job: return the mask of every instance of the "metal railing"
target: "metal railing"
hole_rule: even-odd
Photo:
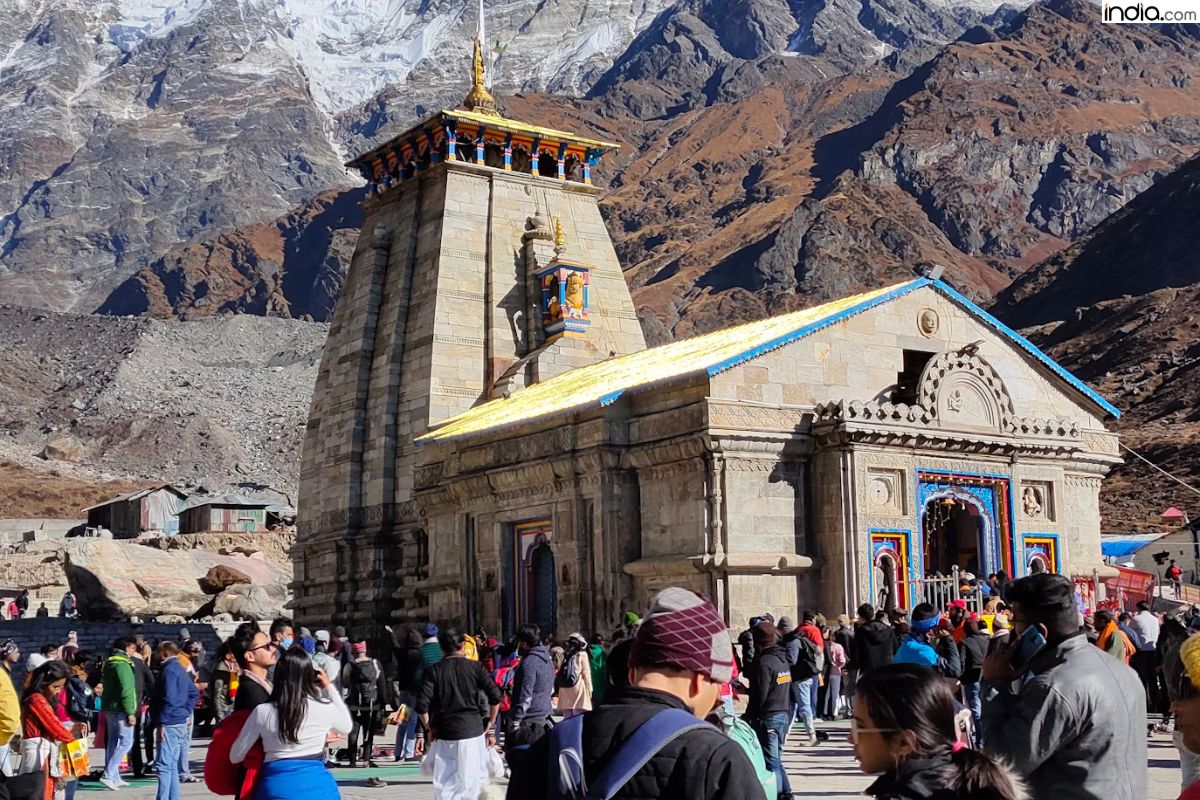
[[[909,588],[910,605],[926,602],[934,606],[939,611],[945,609],[947,605],[953,601],[962,600],[966,602],[968,612],[983,613],[985,599],[978,583],[965,591],[958,567],[954,565],[949,576],[937,574],[908,582]]]

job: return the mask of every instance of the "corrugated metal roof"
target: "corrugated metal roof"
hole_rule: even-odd
[[[265,501],[253,500],[240,495],[232,494],[223,494],[221,495],[203,495],[191,497],[187,505],[175,513],[180,514],[190,509],[208,505],[256,508],[265,508],[270,504]]]
[[[189,496],[186,493],[169,484],[164,484],[120,495],[104,502],[82,509],[84,513],[99,508],[121,502],[136,500],[151,494],[160,490],[166,489],[185,499]]]
[[[587,408],[608,406],[625,392],[704,372],[713,376],[793,342],[840,321],[929,285],[1007,338],[1109,414],[1119,418],[1121,412],[1019,334],[941,281],[921,278],[804,309],[686,339],[578,368],[516,391],[505,399],[495,399],[448,419],[432,431],[417,439],[418,443],[448,441]]]

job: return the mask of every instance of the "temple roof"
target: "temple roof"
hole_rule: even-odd
[[[1037,360],[1106,413],[1119,418],[1120,411],[1052,360],[1033,344],[940,280],[920,278],[804,309],[724,329],[578,368],[513,392],[508,398],[492,400],[448,419],[416,441],[424,443],[449,441],[561,414],[610,405],[624,393],[703,373],[713,376],[803,338],[840,321],[927,286],[937,290]]]

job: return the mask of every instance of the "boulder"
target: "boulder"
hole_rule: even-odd
[[[282,584],[274,586],[250,586],[238,585],[227,589],[215,598],[212,608],[214,615],[229,614],[235,619],[250,619],[259,620],[270,619],[284,615],[285,605],[288,599],[286,588]]]
[[[133,615],[150,618],[166,614],[194,617],[200,609],[210,605],[213,598],[204,591],[202,581],[215,566],[227,567],[257,586],[283,586],[291,576],[267,561],[241,556],[219,555],[201,550],[164,550],[130,541],[95,539],[70,539],[64,544],[65,566],[68,581],[77,598],[81,615],[89,619],[127,619]]]
[[[251,580],[249,576],[240,570],[225,564],[219,564],[210,568],[200,581],[201,588],[208,594],[219,594],[228,587],[238,584],[250,584]]]
[[[40,454],[42,459],[64,461],[73,463],[81,460],[85,453],[85,448],[82,442],[71,436],[65,436],[54,439],[46,444]]]

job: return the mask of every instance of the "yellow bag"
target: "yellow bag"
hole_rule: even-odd
[[[463,649],[464,655],[468,660],[475,661],[479,661],[479,657],[477,643],[474,637],[470,635],[466,635],[464,638],[464,644]]]
[[[78,777],[87,777],[90,772],[90,762],[87,738],[70,741],[64,744],[60,750],[61,756],[62,774],[66,776],[71,775]]]

